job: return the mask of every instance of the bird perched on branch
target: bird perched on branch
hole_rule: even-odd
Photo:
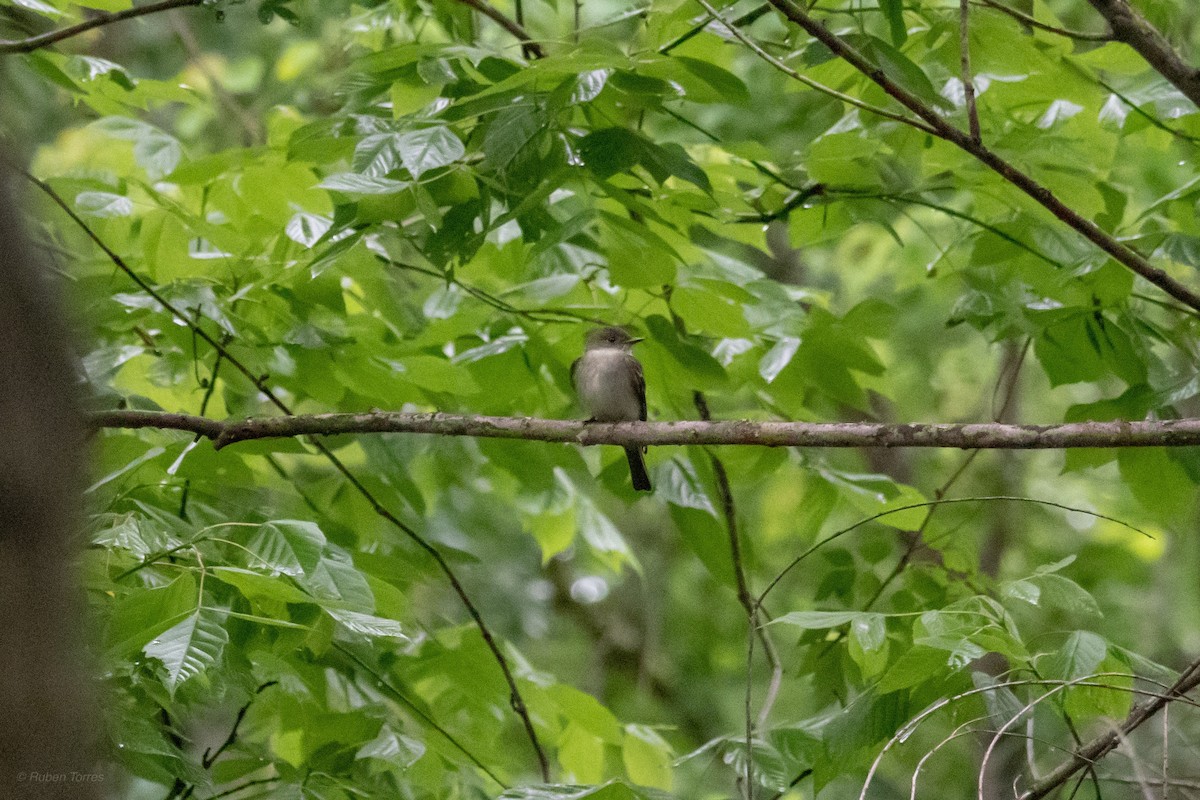
[[[586,338],[584,354],[571,365],[571,377],[583,407],[590,416],[590,421],[607,422],[647,420],[644,375],[642,365],[632,354],[632,347],[643,339],[631,337],[623,328],[611,326],[590,331]],[[648,491],[652,489],[643,458],[644,447],[624,446],[634,488],[640,491]]]

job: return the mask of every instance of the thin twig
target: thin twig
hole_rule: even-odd
[[[1079,750],[1070,758],[1021,795],[1019,800],[1036,800],[1047,796],[1089,764],[1094,763],[1116,747],[1120,740],[1118,735],[1127,735],[1151,718],[1168,704],[1200,685],[1200,658],[1191,663],[1163,696],[1151,698],[1136,704],[1115,732],[1101,734]]]
[[[230,91],[225,87],[220,77],[210,69],[200,45],[186,20],[179,15],[172,14],[168,17],[186,51],[191,62],[207,81],[213,95],[220,105],[224,106],[240,123],[243,134],[243,145],[248,148],[265,144],[265,132],[257,117],[240,104]]]
[[[373,688],[380,690],[404,706],[424,724],[439,734],[461,753],[502,789],[509,789],[508,785],[498,777],[476,756],[455,737],[420,708],[414,701],[356,654],[341,642],[334,642],[333,646],[354,662],[373,679]]]
[[[314,436],[309,441],[371,506],[375,513],[391,523],[422,550],[436,563],[476,626],[502,672],[510,691],[510,705],[521,721],[538,761],[543,780],[548,782],[550,777],[548,760],[538,738],[509,663],[475,605],[440,550],[384,506],[326,445]],[[267,384],[263,377],[255,374],[222,344],[202,328],[187,321],[188,317],[135,272],[116,252],[112,250],[51,186],[22,169],[18,169],[19,173],[40,189],[71,218],[117,267],[170,314],[189,325],[196,334],[240,372],[282,413],[293,419],[292,411]],[[192,431],[208,435],[203,426]]]
[[[960,53],[961,75],[971,138],[976,143],[982,143],[981,129],[976,104],[975,88],[971,69],[970,56],[969,0],[960,0]]]
[[[102,12],[91,18],[77,24],[19,40],[0,40],[0,54],[15,53],[27,53],[106,25],[125,20],[176,8],[201,5],[206,0],[162,0],[158,2],[113,13]]]
[[[985,146],[971,139],[970,135],[950,124],[933,108],[891,78],[843,38],[833,33],[792,0],[768,0],[789,20],[815,38],[927,123],[937,136],[959,147],[1036,201],[1060,220],[1124,265],[1185,305],[1200,310],[1200,294],[1181,283],[1153,264],[1143,255],[1114,237],[1061,201],[1047,188]]]
[[[521,42],[523,52],[536,58],[542,58],[546,55],[540,44],[534,40],[522,25],[506,16],[485,0],[456,0],[461,4],[471,7],[494,21]]]
[[[716,9],[706,0],[696,0],[714,19],[718,21],[738,40],[762,59],[776,69],[807,86],[848,104],[886,118],[914,127],[935,136],[937,132],[929,125],[901,114],[877,107],[820,83],[797,71],[766,51],[752,39],[747,36],[733,23],[726,21]]]
[[[663,56],[669,53],[706,29],[715,17],[710,11],[703,20],[675,39],[659,48],[658,53]],[[727,26],[733,26],[738,28],[749,25],[770,11],[770,4],[764,3],[728,23],[723,23]]]
[[[909,510],[943,504],[957,504],[975,502],[1010,501],[1042,505],[1083,514],[1115,523],[1151,539],[1155,537],[1145,531],[1119,519],[1081,508],[1046,500],[1018,496],[1000,495],[990,495],[958,498],[947,498],[904,505],[889,509],[859,520],[850,526],[841,529],[810,546],[785,567],[758,596],[757,602],[760,606],[765,598],[782,580],[789,572],[818,550],[839,538],[869,523],[887,516]]]
[[[269,687],[276,685],[279,681],[273,680],[264,683],[256,689],[255,696],[250,698],[238,711],[230,731],[225,740],[213,752],[206,748],[201,760],[201,764],[204,769],[210,769],[223,752],[237,741],[239,727],[255,698]]]
[[[753,734],[756,726],[760,729],[764,726],[777,696],[782,680],[782,665],[773,642],[759,618],[760,610],[749,588],[742,554],[735,502],[727,472],[721,459],[710,451],[708,455],[713,469],[730,545],[731,561],[733,565],[738,598],[747,615],[748,632],[745,698],[745,737],[746,759],[744,792],[749,799],[753,794]],[[753,643],[755,636],[761,641],[766,659],[773,673],[756,722],[752,714],[752,681]],[[693,394],[694,404],[701,419],[711,422],[711,413],[704,393],[696,390]]]
[[[1151,125],[1181,140],[1194,144],[1200,143],[1200,138],[1186,133],[1170,126],[1145,110],[1109,83],[1098,77],[1092,76],[1097,83],[1116,97],[1129,108],[1129,110],[1143,119]]]
[[[1012,8],[994,0],[972,0],[980,6],[1003,13],[1031,27],[1035,28],[1064,37],[1082,41],[1103,42],[1113,41],[1113,36],[1109,33],[1090,33],[1070,30],[1042,23],[1032,16],[1017,9]]]

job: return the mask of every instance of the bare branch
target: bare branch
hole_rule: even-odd
[[[1061,201],[1047,188],[947,121],[934,109],[889,77],[840,36],[836,35],[792,0],[769,0],[785,17],[822,43],[928,124],[938,136],[966,151],[1048,210],[1057,218],[1082,235],[1116,260],[1189,307],[1200,310],[1200,294],[1179,282],[1151,263],[1140,253],[1120,241]]]
[[[1183,60],[1163,35],[1125,0],[1087,0],[1103,16],[1111,28],[1114,38],[1132,47],[1158,72],[1177,88],[1196,105],[1200,108],[1200,71]]]
[[[970,58],[969,0],[960,0],[960,46],[961,80],[963,84],[964,95],[971,139],[977,144],[982,143],[981,128],[976,103],[976,96],[971,67]]]
[[[1076,751],[1073,756],[1036,783],[1028,790],[1019,796],[1019,800],[1036,800],[1047,796],[1081,770],[1091,765],[1111,751],[1120,743],[1121,739],[1150,719],[1171,702],[1180,698],[1200,684],[1200,658],[1187,668],[1165,694],[1147,699],[1135,704],[1125,720],[1115,729],[1100,735]]]
[[[523,51],[537,58],[543,58],[545,53],[540,44],[533,39],[522,25],[506,16],[485,0],[457,0],[461,3],[487,16],[511,34],[521,42]]]
[[[848,104],[882,117],[908,125],[933,135],[937,135],[933,129],[920,121],[870,104],[825,85],[802,74],[773,56],[740,30],[737,20],[731,22],[724,19],[718,10],[705,0],[696,0],[714,19],[722,24],[728,32],[763,60],[779,71],[815,90]]]
[[[206,0],[160,0],[160,2],[112,13],[99,13],[95,16],[77,24],[19,40],[0,40],[0,54],[13,53],[28,53],[97,28],[121,21],[176,8],[202,5]]]
[[[171,429],[191,432],[213,440],[218,448],[244,441],[302,436],[385,433],[408,433],[598,445],[707,445],[796,446],[826,448],[888,448],[899,447],[1033,450],[1108,447],[1179,447],[1200,445],[1200,418],[1171,420],[1086,422],[1049,425],[1019,425],[996,423],[922,423],[702,421],[591,423],[585,421],[434,413],[371,412],[259,417],[222,422],[202,417],[157,411],[115,410],[93,413],[89,419],[94,427]]]
[[[761,729],[765,725],[775,701],[782,681],[782,665],[770,635],[760,623],[760,609],[749,589],[745,571],[735,500],[724,463],[715,453],[710,451],[709,456],[724,514],[737,587],[738,600],[746,611],[748,624],[745,699],[745,740],[746,758],[743,790],[747,798],[753,798],[753,734],[756,726]],[[773,672],[756,724],[751,711],[753,685],[751,678],[755,636],[762,642],[766,659]],[[704,392],[694,391],[693,396],[694,404],[702,421],[711,421],[711,414]]]
[[[1070,30],[1040,22],[1035,18],[1017,9],[1012,8],[994,0],[971,0],[984,7],[998,11],[1014,18],[1031,27],[1068,38],[1083,41],[1092,41],[1105,42],[1114,40],[1110,33],[1091,33]]]

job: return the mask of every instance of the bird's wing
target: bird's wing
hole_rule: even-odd
[[[640,414],[639,419],[643,421],[647,420],[647,406],[645,392],[645,384],[643,370],[641,363],[631,355],[626,356],[629,369],[631,388],[639,402],[640,408]]]
[[[577,388],[576,377],[577,370],[583,358],[578,358],[573,361],[570,367],[570,378],[572,385]]]

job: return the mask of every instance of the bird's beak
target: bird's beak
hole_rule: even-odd
[[[631,338],[629,343],[631,345],[639,343],[645,340],[644,337],[639,337],[637,338]]]

